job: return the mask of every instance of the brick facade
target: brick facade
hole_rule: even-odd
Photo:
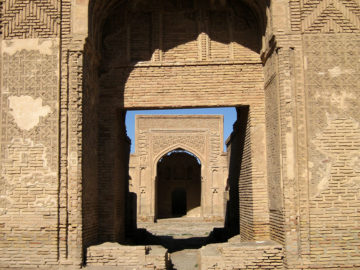
[[[0,268],[23,267],[30,264],[47,268],[68,265],[78,267],[83,263],[84,253],[89,246],[106,241],[123,241],[128,223],[127,200],[129,145],[125,130],[124,117],[126,109],[234,106],[238,108],[238,122],[242,122],[241,113],[243,106],[248,108],[248,123],[245,139],[234,152],[242,152],[246,162],[238,165],[241,170],[239,183],[252,183],[251,201],[243,202],[244,195],[249,196],[249,187],[239,185],[240,212],[253,213],[253,220],[239,220],[246,238],[255,240],[272,239],[283,246],[285,269],[347,269],[360,267],[359,232],[359,161],[356,155],[359,151],[359,60],[360,5],[354,0],[314,0],[254,1],[246,0],[212,1],[145,1],[131,2],[92,0],[35,1],[17,0],[2,0],[1,5],[1,89]]]

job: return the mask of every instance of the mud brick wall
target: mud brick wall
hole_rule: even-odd
[[[254,269],[258,270],[273,269],[283,269],[283,261],[284,255],[282,246],[272,241],[247,242],[245,241],[240,243],[238,237],[230,239],[229,243],[221,244],[211,244],[200,249],[198,257],[201,270],[225,270],[236,269],[243,270]]]
[[[284,233],[283,202],[279,194],[282,194],[281,180],[281,166],[280,153],[281,149],[280,132],[280,113],[278,108],[279,104],[278,82],[279,78],[277,69],[278,63],[278,55],[274,52],[266,62],[264,69],[265,83],[265,87],[264,91],[265,93],[266,129],[267,150],[266,152],[267,158],[267,171],[270,217],[270,232],[271,238],[279,243],[284,243]]]
[[[98,246],[92,246],[87,249],[87,266],[98,266],[102,265],[105,266],[134,267],[136,270],[138,266],[145,265],[145,260],[146,246],[122,246],[116,243],[105,243]]]
[[[270,223],[272,239],[285,244],[287,267],[291,269],[302,268],[314,269],[359,267],[359,180],[358,158],[359,146],[359,90],[359,59],[360,5],[352,0],[317,1],[272,1],[268,7],[264,1],[232,1],[233,7],[224,6],[225,1],[197,1],[205,4],[201,11],[194,1],[163,1],[164,6],[143,0],[139,6],[119,5],[118,9],[113,8],[118,1],[54,0],[7,0],[1,2],[2,57],[1,114],[0,240],[1,268],[10,264],[21,267],[28,262],[38,265],[81,263],[82,254],[81,222],[82,182],[82,120],[86,120],[84,133],[93,127],[89,123],[96,117],[90,113],[88,118],[82,118],[82,67],[81,54],[87,35],[94,46],[95,55],[102,59],[101,68],[95,68],[92,76],[98,77],[103,81],[95,87],[105,98],[94,106],[101,111],[108,106],[131,108],[237,105],[248,105],[259,117],[251,120],[253,134],[264,134],[266,122],[267,161],[261,160],[252,164],[267,164],[268,184],[265,175],[258,167],[257,185],[269,186]],[[173,80],[155,90],[145,74],[163,76],[165,70],[185,76],[170,75],[179,87],[173,87]],[[98,170],[98,176],[118,175],[115,165],[105,160],[104,166]],[[85,244],[95,241],[96,221],[85,227]],[[90,209],[96,209],[96,196],[92,202],[85,196],[85,217],[91,220]],[[113,148],[112,143],[93,147],[101,160],[102,146]],[[202,86],[196,85],[190,74],[196,70]],[[92,178],[85,190],[95,193],[96,186]],[[141,90],[140,73],[145,79],[146,92]],[[94,100],[91,92],[84,100],[86,106]],[[97,142],[92,134],[86,144],[91,145]],[[231,89],[221,85],[215,85],[217,81],[232,85]],[[263,63],[259,61],[261,42]],[[187,88],[186,81],[190,82],[193,92]],[[255,136],[251,136],[252,142],[261,141]],[[86,160],[93,164],[95,155]],[[135,18],[121,21],[116,18]],[[83,174],[90,176],[91,169]],[[91,152],[90,146],[83,154]],[[117,102],[107,104],[109,99]],[[257,153],[253,158],[263,157]],[[152,94],[145,100],[146,93]]]
[[[164,247],[160,246],[149,246],[149,251],[145,258],[146,262],[146,268],[152,269],[163,270],[170,269],[171,266],[170,255]]]
[[[150,269],[163,270],[168,269],[169,263],[169,256],[166,249],[162,247],[158,246],[123,246],[116,243],[106,243],[96,246],[92,246],[87,249],[87,266],[109,266],[126,267],[126,269]]]
[[[224,106],[246,104],[261,104],[263,101],[262,83],[263,85],[261,64],[257,63],[249,64],[237,63],[239,64],[216,63],[188,65],[184,63],[183,65],[147,66],[142,66],[136,67],[131,70],[127,69],[118,69],[113,71],[104,78],[106,84],[116,85],[119,87],[113,91],[117,94],[123,93],[123,96],[117,96],[118,102],[126,108],[130,108],[172,107],[191,106]],[[120,88],[123,84],[124,88]]]
[[[222,259],[224,263],[224,269],[240,269],[238,270],[256,269],[260,270],[265,269],[283,269],[283,250],[282,246],[270,241],[261,243],[247,242],[235,244],[228,244],[219,249],[222,255]]]
[[[268,194],[266,182],[265,149],[264,135],[260,133],[264,128],[263,121],[264,121],[256,107],[249,106],[237,107],[237,121],[234,125],[234,130],[227,144],[228,150],[232,150],[228,153],[229,165],[229,181],[230,192],[229,211],[233,213],[228,212],[229,221],[235,218],[238,219],[235,223],[239,225],[239,230],[242,240],[269,239],[269,222],[268,199]],[[233,225],[227,223],[231,231],[233,231]]]
[[[5,37],[9,39],[20,38],[51,38],[58,37],[60,33],[60,19],[61,1],[57,0],[50,0],[45,2],[41,0],[25,1],[27,0],[8,1],[2,0],[2,21],[3,33]]]
[[[252,159],[251,146],[250,121],[249,112],[243,109],[243,115],[240,115],[239,120],[239,125],[242,125],[241,129],[241,133],[243,133],[238,135],[243,138],[242,143],[243,143],[241,151],[241,162],[240,173],[238,181],[239,189],[239,208],[240,230],[241,239],[245,241],[254,239],[254,215],[253,210],[254,204],[253,197],[254,195],[252,179]]]

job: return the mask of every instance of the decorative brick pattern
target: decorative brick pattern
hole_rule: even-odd
[[[204,141],[205,143],[206,139],[204,135],[199,135],[195,134],[179,136],[163,135],[156,135],[152,137],[153,147],[152,151],[155,156],[165,149],[166,149],[174,145],[179,144],[186,146],[188,146],[192,149],[195,149],[200,153],[204,155],[205,153],[205,146]]]
[[[314,35],[308,35],[303,38],[307,69],[305,73],[308,101],[309,141],[310,203],[309,207],[310,219],[309,229],[310,233],[310,258],[313,263],[325,265],[336,260],[340,264],[345,264],[349,261],[355,264],[359,263],[360,251],[355,243],[359,240],[358,230],[360,222],[358,216],[353,213],[359,212],[359,167],[357,155],[360,149],[359,115],[356,103],[359,99],[358,82],[360,67],[359,63],[352,60],[358,58],[359,51],[355,49],[359,45],[360,39],[359,35],[330,35],[326,36]]]
[[[58,66],[58,56],[56,50],[58,45],[56,41],[44,41],[54,50],[54,54],[44,54],[36,50],[20,50],[13,54],[5,52],[3,55],[3,89],[8,89],[2,93],[1,102],[1,107],[3,110],[2,125],[3,131],[1,139],[3,148],[14,138],[24,136],[38,142],[43,142],[48,149],[47,156],[49,164],[54,170],[57,166],[57,121],[57,95],[58,77],[56,73]],[[40,117],[39,122],[34,128],[24,130],[17,125],[14,118],[10,113],[9,100],[12,96],[18,97],[25,96],[42,99],[43,106],[49,105],[51,112],[45,117]],[[10,42],[7,47],[18,46],[16,41],[14,45]],[[49,130],[53,131],[49,133]]]
[[[299,0],[295,0],[290,2],[290,6],[292,13],[292,29],[295,31],[301,31],[307,33],[343,33],[360,32],[360,6],[358,1],[354,0]]]
[[[249,228],[242,233],[267,238],[269,233],[256,225],[270,226],[270,237],[283,245],[286,258],[284,267],[290,269],[359,269],[359,147],[359,86],[360,6],[357,0],[294,0],[279,2],[260,11],[261,1],[245,1],[254,10],[250,11],[239,1],[198,1],[196,6],[193,1],[141,1],[136,5],[131,1],[120,7],[122,14],[114,10],[117,0],[91,0],[88,13],[86,0],[0,0],[2,38],[1,95],[0,268],[12,267],[23,268],[28,265],[58,268],[62,265],[80,266],[83,260],[83,251],[90,245],[103,240],[120,240],[124,236],[128,146],[123,118],[125,112],[117,109],[166,107],[229,106],[249,106],[251,115],[247,132],[241,178],[254,189],[252,198],[242,197],[242,201],[254,215],[253,223],[243,219]],[[228,262],[235,262],[238,256],[243,260],[230,268],[281,268],[281,259],[248,248],[237,248],[226,253]],[[268,25],[263,44],[263,67],[259,59],[261,36],[256,35],[259,18],[263,18]],[[226,156],[210,155],[209,179],[216,179],[223,168],[216,167],[217,162]],[[222,150],[216,143],[221,138],[214,134],[202,151]],[[145,169],[150,159],[147,152],[139,153],[138,163]],[[145,147],[151,146],[151,139],[145,131],[139,141]],[[90,33],[89,41],[84,62],[82,53],[86,33]],[[86,19],[89,12],[91,28],[86,32]],[[249,187],[242,186],[242,195],[249,195]],[[173,138],[179,144],[185,144],[185,138]],[[220,259],[208,269],[227,269],[215,265]],[[278,16],[290,9],[290,16]],[[270,216],[266,209],[269,194]],[[198,144],[200,137],[187,145]],[[240,264],[249,257],[248,265]],[[101,52],[96,48],[100,43],[103,47]],[[24,116],[33,115],[25,122]],[[87,75],[83,82],[82,73]]]
[[[57,0],[5,0],[3,6],[3,16],[2,20],[3,26],[3,34],[5,39],[20,38],[43,38],[58,37],[60,33],[60,19],[61,1]]]
[[[312,141],[318,151],[321,151],[322,160],[326,169],[326,173],[318,184],[316,196],[312,199],[310,213],[311,223],[310,227],[311,233],[310,244],[311,242],[311,260],[319,263],[328,264],[327,260],[350,260],[354,263],[359,261],[357,254],[360,254],[360,250],[356,244],[359,238],[360,228],[360,216],[357,214],[360,208],[360,195],[359,191],[360,185],[360,159],[358,155],[360,148],[360,132],[359,123],[352,119],[344,118],[339,118],[331,121],[321,134],[315,137]],[[330,255],[335,253],[334,258]],[[341,249],[341,253],[337,252]]]
[[[17,40],[2,42],[2,80],[1,112],[2,118],[1,129],[1,184],[0,223],[5,224],[3,231],[8,236],[1,241],[1,250],[0,267],[5,267],[10,264],[19,266],[27,261],[30,257],[39,264],[57,264],[57,193],[58,143],[57,138],[58,126],[57,106],[58,98],[58,44],[57,40]],[[15,239],[20,245],[14,245],[11,239]]]

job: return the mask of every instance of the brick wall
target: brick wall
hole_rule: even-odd
[[[269,221],[268,198],[268,191],[266,183],[266,173],[264,164],[266,159],[265,146],[264,138],[259,134],[261,129],[263,129],[261,122],[263,122],[261,115],[257,109],[251,107],[237,107],[238,116],[237,121],[234,125],[234,130],[227,142],[228,149],[229,169],[229,173],[228,184],[230,189],[229,194],[230,198],[228,207],[227,226],[230,230],[231,234],[240,230],[241,240],[269,239]],[[238,219],[234,224],[238,224],[239,228],[235,229],[231,223],[234,219]]]
[[[253,134],[264,134],[263,121],[266,110],[268,135],[267,159],[269,183],[263,183],[267,176],[258,168],[254,169],[257,173],[256,188],[269,185],[271,233],[273,239],[286,244],[288,257],[293,259],[294,266],[301,259],[310,268],[323,268],[333,264],[344,268],[356,261],[358,250],[358,170],[358,69],[358,59],[359,5],[353,1],[309,1],[305,4],[291,0],[289,11],[285,2],[275,1],[270,8],[264,46],[274,41],[279,62],[266,62],[264,70],[259,61],[260,37],[255,18],[243,5],[235,4],[235,13],[217,1],[206,7],[189,5],[182,1],[167,1],[160,7],[149,1],[135,8],[131,6],[120,7],[131,18],[125,23],[111,17],[105,24],[104,31],[98,26],[89,31],[100,30],[105,39],[93,42],[103,48],[102,66],[98,71],[103,79],[101,92],[104,99],[96,106],[100,111],[99,133],[110,140],[95,149],[112,152],[114,133],[107,137],[107,132],[113,132],[111,120],[117,121],[115,112],[107,119],[108,106],[118,106],[122,108],[239,105],[249,105],[256,118],[251,118]],[[82,90],[81,65],[82,37],[69,35],[78,22],[74,15],[74,25],[70,25],[72,4],[68,0],[30,1],[4,1],[2,15],[3,42],[2,46],[1,157],[1,185],[0,218],[2,263],[18,265],[31,261],[39,264],[64,262],[72,263],[81,259],[81,184]],[[35,103],[34,108],[41,108],[34,127],[26,129],[32,121],[18,122],[14,97],[27,98],[26,105]],[[121,172],[109,159],[111,153],[99,167],[98,175],[110,179]],[[85,228],[85,242],[90,243],[95,238],[96,220]],[[92,192],[96,189],[93,178],[88,178],[83,190]],[[85,196],[84,205],[88,210],[96,208],[96,201]],[[175,73],[161,86],[163,71]],[[284,205],[280,206],[275,195],[279,191],[284,194]],[[84,162],[94,162],[90,146],[83,152],[91,154]],[[85,130],[89,131],[94,115],[89,114]],[[94,11],[104,17],[112,8]],[[99,7],[110,7],[110,2],[98,1]],[[85,144],[92,145],[97,141],[93,135]],[[286,238],[282,238],[283,220],[285,224]],[[279,108],[279,123],[272,119],[277,119],[275,108]],[[266,109],[262,90],[265,81]],[[115,9],[115,17],[126,18]],[[249,5],[258,6],[259,2],[249,0]],[[281,177],[283,191],[276,184]],[[257,196],[264,196],[263,189],[256,192]],[[276,69],[277,83],[271,77]],[[21,222],[24,216],[33,223]],[[92,172],[84,170],[84,174],[87,178]],[[277,36],[272,40],[272,27]],[[84,217],[94,218],[89,211]],[[170,24],[174,17],[179,24]],[[253,162],[253,166],[267,162]],[[194,82],[195,73],[200,83]],[[263,208],[257,208],[258,213],[263,213]],[[90,94],[85,103],[93,99]],[[143,81],[147,72],[150,78]],[[33,115],[34,110],[24,115]],[[108,103],[112,98],[117,102]],[[45,230],[40,224],[46,224]]]
[[[111,95],[117,100],[118,106],[127,108],[203,106],[224,106],[254,103],[258,104],[263,102],[262,97],[263,73],[259,57],[259,40],[257,26],[242,5],[237,5],[234,10],[227,6],[217,12],[207,6],[188,9],[172,9],[170,2],[155,12],[146,3],[141,10],[135,11],[131,8],[123,7],[118,13],[140,19],[134,19],[127,22],[110,17],[107,22],[107,27],[103,53],[101,84],[105,95]],[[243,14],[243,18],[234,21],[231,16],[237,16]]]
[[[102,113],[99,119],[100,123],[99,127],[98,152],[99,156],[98,163],[98,179],[99,193],[98,197],[99,203],[99,241],[123,241],[125,237],[125,216],[126,202],[128,191],[128,169],[130,149],[130,142],[126,135],[126,129],[124,124],[125,118],[125,112],[114,110],[114,107],[110,106],[112,108],[100,106],[100,109]]]
[[[96,246],[92,246],[87,249],[87,266],[91,268],[93,266],[106,266],[110,267],[112,266],[121,267],[125,269],[148,269],[163,270],[168,269],[169,263],[169,256],[166,249],[162,247],[158,246],[125,246],[115,243],[106,243]]]
[[[2,44],[2,63],[1,108],[1,121],[0,192],[0,219],[1,229],[0,252],[0,268],[10,265],[22,266],[31,261],[37,264],[57,264],[58,254],[58,164],[58,82],[59,44],[58,39],[50,39],[46,40],[32,39],[23,40],[19,39],[11,42]]]
[[[270,234],[272,239],[280,243],[284,243],[284,229],[283,206],[282,196],[281,176],[280,151],[281,151],[280,130],[278,80],[277,68],[278,62],[277,54],[274,52],[266,62],[265,67],[265,75],[266,79],[265,88],[266,132],[267,150],[267,163],[269,199],[270,217]]]
[[[211,244],[200,249],[199,254],[199,262],[201,270],[224,270],[237,269],[241,270],[254,269],[283,269],[283,250],[282,246],[272,241],[252,242],[245,242],[240,243],[234,238],[225,244]]]
[[[55,0],[50,0],[45,3],[40,0],[29,1],[23,0],[19,0],[17,1],[1,1],[5,3],[2,8],[2,24],[4,37],[8,39],[19,38],[49,38],[58,37],[60,33],[60,19],[61,1]]]
[[[360,137],[358,105],[359,96],[358,85],[358,80],[360,69],[359,63],[353,60],[359,58],[359,53],[356,49],[359,45],[360,39],[359,35],[337,34],[339,35],[304,35],[304,51],[307,68],[305,75],[306,80],[305,85],[308,96],[309,138],[309,169],[310,201],[307,207],[310,217],[310,224],[308,228],[310,232],[310,259],[314,264],[321,265],[334,264],[338,265],[359,264],[360,253],[359,244],[359,227],[360,221],[358,213],[360,208],[359,201],[359,163]]]
[[[241,239],[245,241],[254,239],[254,204],[253,197],[254,195],[252,177],[252,163],[251,140],[250,127],[251,125],[248,111],[244,110],[239,114],[238,124],[242,126],[239,136],[243,138],[243,144],[241,147],[241,163],[239,179],[239,209],[240,229],[240,233]]]
[[[84,83],[83,106],[83,136],[82,140],[83,154],[83,163],[88,165],[82,168],[83,177],[82,186],[82,218],[83,226],[82,230],[83,246],[84,249],[97,243],[98,239],[99,221],[99,189],[100,187],[98,181],[98,152],[95,147],[98,143],[98,136],[99,130],[97,125],[93,125],[98,122],[98,103],[97,82],[95,79],[94,73],[95,66],[90,65],[95,62],[94,60],[95,55],[92,55],[88,45],[84,54]]]

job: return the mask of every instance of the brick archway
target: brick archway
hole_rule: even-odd
[[[99,135],[104,137],[99,140],[99,161],[96,166],[101,177],[97,180],[104,186],[111,185],[115,176],[126,177],[127,166],[116,160],[117,152],[128,147],[126,139],[124,123],[122,119],[126,109],[165,108],[224,106],[249,107],[248,121],[243,123],[248,129],[246,154],[251,155],[251,168],[246,177],[257,194],[267,194],[267,180],[266,159],[262,154],[252,155],[255,150],[265,154],[266,143],[265,138],[256,134],[265,134],[265,119],[264,72],[260,54],[266,21],[266,5],[253,2],[233,1],[228,4],[195,2],[189,6],[185,5],[186,1],[168,2],[151,5],[141,1],[134,5],[124,2],[102,4],[95,1],[90,11],[97,13],[100,24],[90,17],[90,28],[88,58],[89,63],[97,63],[89,66],[89,73],[100,74],[92,83],[88,85],[89,101],[94,99],[90,93],[97,93],[95,100],[99,121]],[[247,238],[252,239],[269,239],[269,220],[268,197],[264,196],[262,200],[256,200],[252,197],[248,209],[254,216]],[[139,157],[140,168],[139,175],[147,173],[151,156],[142,153]],[[109,233],[99,237],[115,241],[113,229],[106,229],[107,225],[99,231]],[[104,195],[99,194],[99,205],[103,204],[102,199],[108,189],[104,188]],[[209,175],[218,175],[218,169],[209,170]],[[103,210],[101,220],[105,220],[109,216]],[[142,192],[155,193],[145,186]],[[111,209],[111,203],[107,202],[108,206],[100,206],[106,209]],[[96,116],[89,114],[89,121]],[[152,209],[148,216],[155,216]],[[115,195],[119,200],[126,197]],[[104,11],[96,8],[103,5]],[[84,111],[92,111],[90,106]],[[113,146],[122,137],[119,144]],[[112,221],[114,227],[119,226]],[[146,135],[143,142],[147,143]],[[127,160],[124,155],[121,160]]]

